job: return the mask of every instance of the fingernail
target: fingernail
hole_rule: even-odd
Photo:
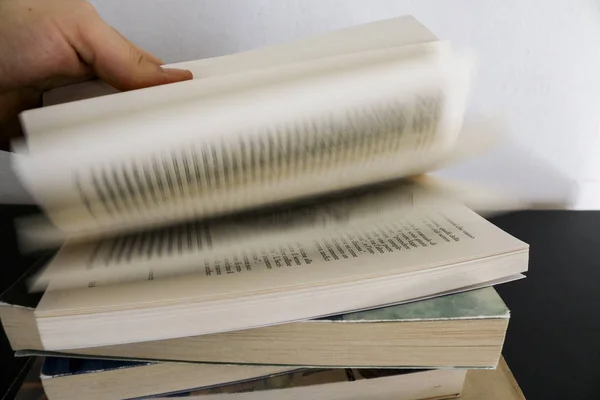
[[[168,77],[171,78],[179,80],[186,80],[193,79],[193,74],[188,70],[179,69],[171,68],[163,68],[163,70]]]

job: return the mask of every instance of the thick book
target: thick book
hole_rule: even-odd
[[[73,400],[82,399],[90,400],[144,398],[211,388],[219,386],[271,378],[278,375],[287,374],[298,370],[298,368],[266,366],[218,365],[164,362],[160,363],[90,359],[46,357],[40,373],[40,378],[46,394],[49,399]]]
[[[343,386],[339,384],[335,395],[331,393],[329,384],[289,387],[294,381],[289,379],[285,380],[280,379],[272,384],[278,384],[278,389],[264,390],[257,392],[248,391],[254,388],[245,386],[246,392],[235,391],[241,387],[237,385],[228,385],[220,389],[221,393],[210,396],[208,394],[198,395],[193,391],[165,397],[171,399],[175,398],[226,399],[246,400],[255,398],[262,399],[272,398],[301,399],[309,398],[314,399],[321,398],[330,400],[335,399],[371,399],[438,400],[446,398],[459,398],[465,400],[524,400],[525,398],[515,379],[505,361],[502,358],[496,370],[468,370],[462,384],[460,376],[452,380],[449,376],[453,374],[458,375],[462,370],[448,371],[423,371],[418,373],[390,376],[384,382],[383,377],[376,379],[377,387],[370,387],[366,393],[355,385],[356,381],[349,381],[348,375],[344,378],[347,382]],[[43,359],[38,359],[31,369],[14,400],[55,400],[47,396],[39,376],[41,371]],[[456,392],[451,394],[447,393],[441,396],[435,394],[440,394],[442,387],[448,389],[458,386],[458,392],[455,388],[448,391]],[[260,380],[253,385],[263,388],[271,384]],[[423,382],[423,378],[429,378],[428,382]],[[379,391],[379,383],[384,387]],[[423,397],[431,394],[436,397]],[[411,392],[416,395],[408,397]],[[369,374],[371,380],[374,374]],[[380,393],[379,397],[375,396]]]
[[[390,399],[399,400],[407,399],[432,400],[452,399],[473,400],[525,400],[524,395],[504,359],[501,359],[497,370],[436,370],[417,373],[403,373],[397,370],[350,370],[346,376],[347,383],[332,382],[337,374],[340,380],[345,380],[339,370],[336,375],[326,371],[313,379],[308,379],[299,373],[292,374],[295,379],[287,375],[259,381],[216,388],[212,392],[217,394],[210,395],[211,390],[188,393],[186,397],[200,400],[221,399],[241,400],[294,399],[360,400],[367,399],[386,400]],[[327,381],[322,383],[318,380]]]
[[[258,399],[269,398],[349,398],[387,398],[392,395],[396,399],[414,400],[428,398],[455,398],[461,393],[467,369],[426,370],[394,369],[330,369],[276,370],[270,373],[242,379],[236,379],[245,374],[238,371],[239,366],[202,366],[194,364],[184,364],[164,363],[140,366],[127,365],[113,361],[88,361],[78,364],[66,364],[64,359],[51,359],[46,359],[41,369],[40,378],[48,400],[88,399],[93,400],[153,398],[200,398],[215,399],[235,397]],[[218,370],[217,375],[213,375],[211,369]]]
[[[48,351],[41,341],[34,312],[40,294],[27,293],[23,278],[0,297],[0,318],[13,349],[20,356],[39,355],[86,358],[104,358],[149,361],[182,361],[204,363],[270,365],[289,367],[317,367],[444,368],[453,367],[476,368],[494,368],[498,363],[510,317],[509,310],[493,288],[487,287],[403,304],[312,320],[239,331],[117,345],[64,349],[59,352]]]
[[[296,399],[381,399],[411,400],[430,399],[459,399],[468,370],[460,369],[421,371],[357,369],[339,369],[337,370],[308,370],[227,386],[201,390],[185,393],[184,398],[201,399],[237,399],[241,400]]]

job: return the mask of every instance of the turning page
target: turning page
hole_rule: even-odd
[[[15,170],[47,212],[52,222],[69,236],[100,236],[218,215],[425,172],[451,151],[462,125],[471,65],[470,60],[453,55],[443,45],[430,51],[403,50],[379,52],[366,64],[358,58],[344,60],[346,68],[331,59],[301,75],[291,66],[285,79],[241,87],[228,80],[206,83],[202,95],[173,102],[169,107],[141,107],[135,112],[87,121],[57,130],[56,139],[46,140],[42,150],[15,157]],[[146,94],[176,96],[178,85],[203,85],[193,81],[147,89]],[[100,106],[138,93],[120,93],[86,101]],[[65,158],[64,148],[69,148],[70,156]]]

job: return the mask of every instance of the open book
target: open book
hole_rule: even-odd
[[[449,43],[439,42],[412,18],[401,18],[348,29],[280,47],[198,62],[193,69],[196,80],[124,93],[112,93],[27,111],[21,116],[29,145],[15,157],[14,169],[67,241],[50,263],[30,281],[34,290],[47,289],[34,314],[44,348],[51,350],[174,338],[258,327],[408,301],[514,277],[527,269],[528,245],[499,230],[459,202],[443,196],[418,180],[397,181],[425,173],[456,158],[473,60],[455,52]]]

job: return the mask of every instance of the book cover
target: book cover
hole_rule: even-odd
[[[44,379],[49,379],[67,376],[101,372],[131,368],[153,364],[155,363],[149,362],[118,360],[96,359],[75,358],[53,357],[46,357],[42,366],[40,376]]]
[[[509,318],[510,311],[498,294],[492,287],[479,289],[402,304],[351,313],[320,319],[322,321],[357,322],[396,321],[429,320],[458,319],[487,318]]]

